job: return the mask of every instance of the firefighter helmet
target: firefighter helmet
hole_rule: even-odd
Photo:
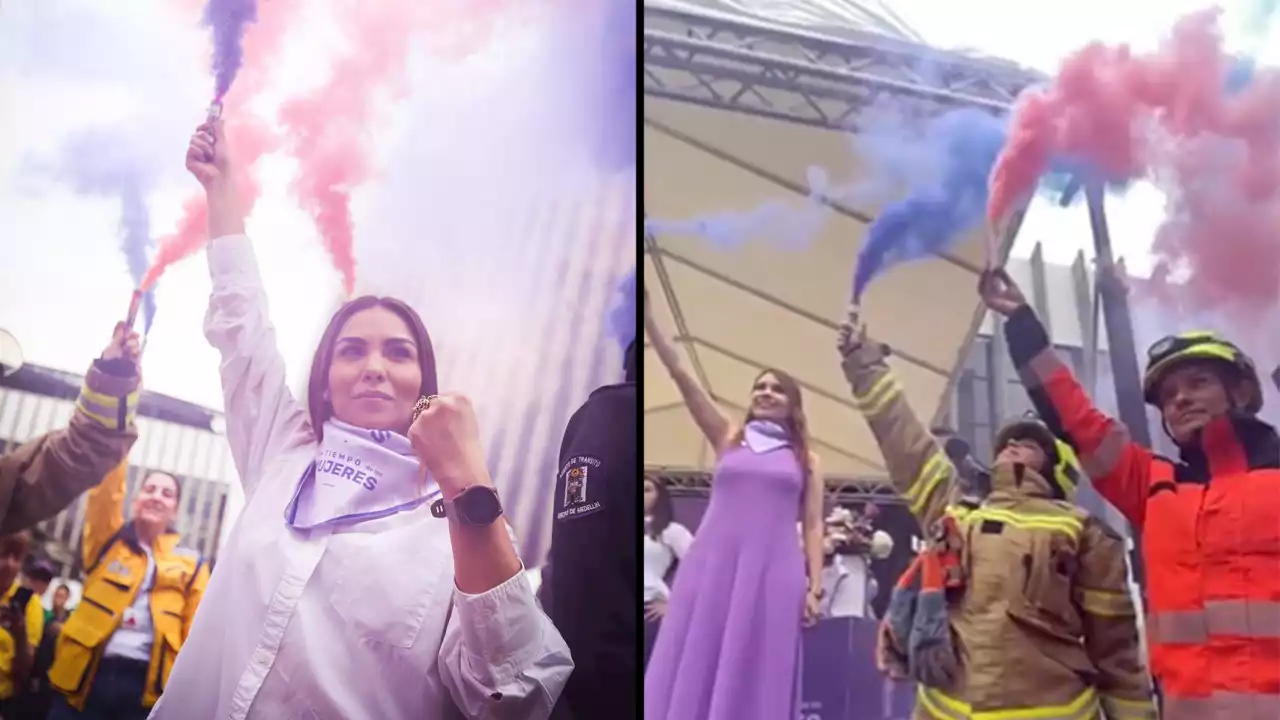
[[[1251,413],[1256,413],[1261,409],[1263,399],[1260,380],[1253,362],[1239,347],[1209,331],[1193,331],[1165,337],[1152,345],[1147,352],[1147,365],[1143,378],[1144,400],[1149,404],[1159,408],[1159,385],[1170,369],[1184,362],[1194,360],[1206,360],[1227,365],[1242,377],[1253,382],[1255,393],[1244,409]]]
[[[1052,473],[1041,473],[1051,482],[1054,497],[1072,502],[1082,476],[1079,460],[1070,445],[1058,439],[1046,424],[1031,411],[1021,418],[1003,427],[997,435],[994,451],[997,456],[1010,441],[1021,439],[1031,440],[1039,445],[1046,458],[1046,464],[1052,469]]]

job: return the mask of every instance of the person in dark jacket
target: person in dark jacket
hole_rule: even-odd
[[[598,388],[569,420],[561,446],[553,514],[553,531],[549,562],[556,570],[542,581],[552,601],[546,610],[568,644],[576,667],[559,701],[554,718],[625,720],[638,717],[637,657],[640,596],[637,542],[640,514],[637,445],[636,340],[632,340],[625,353],[625,382]]]

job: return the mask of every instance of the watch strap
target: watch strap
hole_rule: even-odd
[[[432,515],[437,518],[454,518],[463,524],[476,527],[485,527],[497,521],[504,514],[496,490],[486,486],[474,485],[465,488],[451,500],[441,498],[432,503],[431,508]],[[469,517],[459,502],[466,495],[472,492],[490,493],[498,507],[497,513],[491,518],[481,520],[476,518]]]

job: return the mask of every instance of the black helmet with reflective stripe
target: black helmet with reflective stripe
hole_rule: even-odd
[[[1195,360],[1210,361],[1229,368],[1243,378],[1252,381],[1256,391],[1244,409],[1251,413],[1256,413],[1261,409],[1263,400],[1260,380],[1253,361],[1237,346],[1209,331],[1193,331],[1165,337],[1151,345],[1147,352],[1147,364],[1143,378],[1144,401],[1156,407],[1160,408],[1159,393],[1160,383],[1171,369],[1186,362]]]

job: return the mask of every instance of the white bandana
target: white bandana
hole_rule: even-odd
[[[293,497],[285,510],[285,522],[296,529],[308,529],[324,525],[351,524],[380,518],[415,508],[440,496],[441,492],[433,480],[420,480],[419,462],[408,439],[392,431],[363,429],[335,420],[325,422],[323,437],[314,460],[300,478]]]
[[[778,448],[790,445],[789,435],[786,429],[779,424],[771,421],[757,420],[752,420],[745,425],[743,435],[745,444],[754,452],[758,454],[769,452]]]

